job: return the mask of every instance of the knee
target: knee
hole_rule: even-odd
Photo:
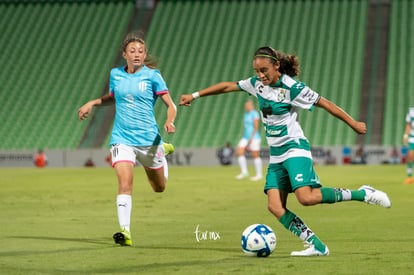
[[[314,198],[311,196],[300,196],[296,198],[301,205],[306,206],[311,206],[316,204]]]
[[[159,193],[160,193],[164,192],[166,187],[165,184],[163,185],[158,185],[154,187],[154,192]]]

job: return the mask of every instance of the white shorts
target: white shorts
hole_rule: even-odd
[[[113,144],[110,150],[112,159],[112,167],[114,167],[117,163],[122,162],[129,162],[136,166],[136,161],[148,168],[155,169],[160,169],[163,165],[163,158],[165,157],[165,153],[162,144],[157,146],[132,146],[121,144]]]
[[[261,141],[260,139],[253,139],[248,148],[250,151],[260,151]],[[242,138],[239,142],[237,146],[240,147],[245,148],[247,147],[248,143],[248,139],[244,138]]]

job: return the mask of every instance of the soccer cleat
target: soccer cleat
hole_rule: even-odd
[[[115,243],[119,244],[122,246],[132,246],[132,244],[131,233],[128,231],[124,229],[120,232],[118,232],[113,235],[113,240],[114,238]]]
[[[169,143],[165,143],[164,141],[163,146],[165,154],[165,156],[167,156],[173,153],[174,153],[175,149],[173,145]]]
[[[324,252],[322,252],[318,250],[314,247],[314,245],[306,243],[305,246],[307,248],[301,251],[295,251],[291,252],[291,256],[299,256],[303,257],[314,256],[328,256],[329,254],[329,250],[327,246],[325,246],[325,248]]]
[[[255,176],[250,178],[251,181],[258,181],[262,180],[263,177],[261,176],[256,176],[258,175]]]
[[[413,178],[412,177],[408,177],[404,180],[404,184],[412,184],[413,182]]]
[[[391,206],[391,202],[388,196],[385,192],[378,190],[372,187],[367,185],[363,185],[357,190],[364,190],[365,192],[364,202],[370,204],[382,206],[386,208],[390,208]]]
[[[240,180],[243,179],[247,178],[249,175],[248,173],[240,173],[240,174],[236,176],[236,179]]]

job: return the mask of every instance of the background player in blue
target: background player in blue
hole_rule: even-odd
[[[137,160],[143,165],[149,182],[155,192],[163,192],[166,186],[166,181],[168,177],[168,168],[165,155],[172,152],[174,148],[169,144],[163,144],[155,118],[154,107],[157,98],[160,97],[167,107],[167,118],[163,128],[169,133],[175,133],[174,121],[176,116],[176,107],[169,94],[166,84],[159,71],[155,69],[154,64],[147,54],[146,45],[140,33],[133,32],[127,35],[122,45],[123,55],[127,65],[122,67],[112,69],[110,75],[110,89],[109,94],[88,102],[78,110],[78,115],[81,120],[87,118],[94,106],[109,103],[115,103],[116,113],[110,144],[111,144],[112,165],[118,178],[118,189],[117,202],[118,218],[121,231],[114,234],[114,242],[124,245],[132,245],[130,229],[134,167]]]
[[[253,161],[255,167],[256,175],[250,178],[254,181],[262,180],[262,161],[260,157],[260,148],[261,140],[259,131],[260,117],[259,113],[255,109],[254,104],[252,100],[247,100],[244,105],[245,112],[243,118],[244,130],[243,135],[239,142],[237,146],[237,157],[239,165],[241,170],[240,174],[235,177],[238,179],[243,179],[249,176],[245,154],[245,150],[250,150]]]
[[[200,97],[242,90],[258,98],[270,154],[269,163],[264,190],[268,198],[268,209],[279,221],[286,228],[306,243],[307,249],[300,251],[292,251],[291,256],[329,256],[329,249],[311,229],[306,225],[302,219],[287,208],[287,200],[289,193],[294,193],[297,199],[302,205],[307,206],[323,203],[333,203],[354,200],[391,208],[391,202],[386,193],[365,185],[357,190],[352,190],[341,188],[322,187],[314,170],[309,142],[305,136],[297,119],[297,109],[304,109],[312,110],[314,106],[321,107],[334,116],[343,121],[358,134],[366,134],[366,123],[357,121],[335,104],[316,93],[303,83],[293,79],[299,72],[298,58],[293,55],[287,55],[270,47],[260,47],[253,56],[253,67],[257,76],[236,82],[224,82],[218,83],[194,93],[182,95],[180,101],[180,105],[189,106],[193,100]]]
[[[406,162],[406,169],[407,177],[404,181],[405,184],[412,184],[413,182],[413,176],[412,178],[413,173],[414,153],[414,107],[410,107],[407,113],[405,121],[406,121],[406,125],[403,137],[403,143],[408,149],[407,157]]]

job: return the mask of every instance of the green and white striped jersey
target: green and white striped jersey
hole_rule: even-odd
[[[264,126],[268,145],[270,146],[270,163],[279,163],[291,157],[305,157],[312,158],[310,150],[310,146],[297,119],[299,109],[305,109],[312,110],[315,103],[319,100],[320,96],[303,83],[298,81],[287,75],[283,74],[276,84],[265,86],[258,77],[253,77],[237,82],[240,89],[258,98],[262,119]]]
[[[408,111],[406,117],[406,123],[409,123],[410,125],[410,130],[409,134],[408,143],[414,144],[414,107],[410,107]]]

